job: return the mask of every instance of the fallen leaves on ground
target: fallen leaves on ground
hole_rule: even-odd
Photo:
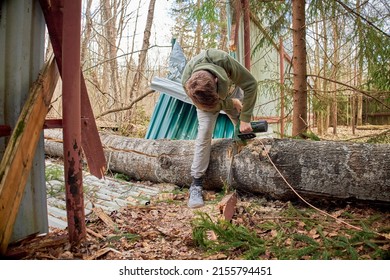
[[[124,259],[141,260],[149,260],[164,259],[171,260],[226,259],[241,259],[242,257],[239,250],[228,252],[209,252],[200,248],[193,239],[193,231],[192,222],[199,212],[205,213],[216,221],[222,218],[215,193],[203,208],[197,209],[189,209],[186,205],[185,195],[168,195],[159,197],[169,200],[165,201],[153,201],[149,206],[129,207],[113,212],[102,220],[102,215],[95,215],[100,211],[94,211],[87,219],[87,232],[85,240],[76,246],[69,244],[67,230],[53,229],[50,233],[40,236],[33,236],[10,246],[6,257],[20,259],[95,259],[118,260]],[[303,250],[306,245],[305,240],[297,241],[296,236],[306,236],[321,246],[322,240],[328,240],[340,236],[348,236],[348,229],[345,225],[337,223],[315,211],[301,206],[292,207],[290,202],[272,201],[251,197],[239,197],[231,224],[242,226],[255,233],[259,238],[278,246],[299,250]],[[327,209],[328,213],[356,225],[360,225],[360,221],[370,219],[370,226],[373,231],[381,231],[387,234],[390,228],[390,212],[366,207],[355,207],[348,205],[344,207],[336,207]],[[277,259],[276,249],[270,247],[258,258],[269,259]],[[362,246],[355,249],[362,258],[372,258],[367,253],[362,241]],[[385,250],[389,248],[389,239],[383,238],[379,242],[379,248]],[[211,241],[218,242],[218,237],[212,232],[207,232],[208,237]],[[298,257],[304,259],[313,257],[304,254]]]

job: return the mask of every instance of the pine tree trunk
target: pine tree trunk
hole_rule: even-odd
[[[305,15],[305,0],[292,0],[293,14],[293,63],[294,79],[293,78],[294,87],[293,120],[293,126],[292,135],[295,136],[300,135],[307,130],[307,92],[306,59],[306,48]]]
[[[324,121],[323,114],[324,110],[322,104],[321,98],[315,102],[319,103],[318,104],[317,107],[318,108],[313,110],[316,118],[317,134],[321,136],[325,134],[324,125]],[[315,40],[316,44],[315,45],[315,62],[314,67],[315,65],[314,72],[316,73],[320,76],[321,69],[320,64],[320,46],[319,41],[320,43],[318,23],[317,21],[315,24]],[[315,89],[320,91],[321,90],[319,78],[315,78],[314,83],[314,87]]]
[[[363,83],[363,54],[362,47],[360,44],[359,47],[358,59],[359,63],[358,65],[357,84],[357,88],[361,88]],[[363,118],[362,120],[363,112],[363,94],[361,93],[357,93],[357,97],[356,124],[357,126],[361,126],[363,123]],[[363,30],[362,22],[360,17],[356,17],[358,32],[359,42],[364,42],[364,38],[362,30]],[[356,10],[359,15],[361,11],[361,4],[360,0],[357,0],[356,5]]]
[[[331,78],[337,82],[339,73],[340,65],[340,46],[339,42],[340,40],[339,32],[338,19],[336,16],[335,4],[332,7],[332,18],[333,40],[333,52],[332,73]],[[338,87],[338,83],[332,83],[332,90],[333,91],[332,98],[332,112],[331,121],[333,129],[333,134],[335,135],[337,134],[338,116],[338,105],[337,101]]]
[[[328,75],[328,41],[326,19],[327,19],[325,10],[324,3],[321,3],[320,10],[321,17],[322,23],[322,31],[323,29],[321,36],[323,39],[323,56],[322,54],[323,60],[323,77],[327,77]],[[324,108],[322,115],[322,130],[324,134],[327,134],[329,126],[329,119],[330,111],[329,107],[328,98],[325,98],[325,104],[323,104],[323,108]],[[322,84],[322,89],[324,93],[324,96],[327,95],[328,86],[328,82],[327,79],[323,79]]]
[[[231,139],[219,139],[213,141],[209,168],[204,179],[204,189],[221,190],[225,185],[230,171],[233,179],[232,187],[240,191],[285,200],[294,200],[298,198],[284,181],[269,160],[265,151],[268,150],[272,161],[291,186],[306,199],[345,200],[354,200],[379,203],[390,205],[390,145],[378,144],[362,144],[343,142],[317,141],[282,139],[256,139],[249,141],[247,145],[238,149],[230,169],[234,143]],[[101,135],[109,170],[128,175],[132,180],[149,181],[157,183],[167,182],[182,186],[189,186],[191,182],[190,171],[193,156],[194,140],[152,140],[129,138],[113,135]],[[48,155],[62,157],[62,131],[48,130],[45,133],[45,150]]]

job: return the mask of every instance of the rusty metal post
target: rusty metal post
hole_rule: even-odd
[[[64,1],[63,14],[62,70],[63,90],[62,100],[63,106],[63,136],[66,197],[67,216],[70,244],[78,244],[86,235],[83,192],[82,175],[82,159],[81,136],[81,105],[80,82],[80,44],[81,22],[81,0],[74,0],[72,1]]]
[[[103,150],[92,109],[87,90],[83,74],[80,70],[81,80],[81,124],[82,132],[81,130],[82,147],[88,166],[90,173],[99,178],[103,178],[106,168],[106,161]],[[64,0],[39,0],[47,24],[47,28],[55,56],[57,64],[59,68],[60,74],[62,77],[62,59],[63,37],[63,4]]]
[[[250,36],[250,17],[249,0],[243,0],[243,6],[244,14],[243,12],[244,22],[244,52],[245,66],[249,71],[251,67],[251,55]]]
[[[284,136],[285,122],[284,103],[284,53],[283,40],[281,36],[280,38],[280,45],[279,49],[280,59],[280,96],[281,100],[280,107],[280,133],[282,139]]]

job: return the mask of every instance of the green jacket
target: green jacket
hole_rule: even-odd
[[[229,91],[231,84],[239,87],[244,91],[243,106],[240,116],[240,120],[246,122],[250,122],[257,96],[257,81],[249,71],[236,60],[224,51],[213,49],[206,50],[208,51],[203,51],[188,62],[185,67],[182,77],[182,81],[183,87],[193,72],[201,70],[207,70],[215,75],[218,79],[217,89],[220,99],[220,106],[215,110],[218,111],[228,109],[233,109],[233,103],[229,95]]]

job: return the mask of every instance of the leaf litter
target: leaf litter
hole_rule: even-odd
[[[171,260],[201,260],[265,259],[390,259],[390,215],[389,208],[379,208],[375,206],[328,202],[315,205],[332,216],[355,227],[350,229],[346,224],[322,214],[302,203],[285,201],[271,200],[257,196],[239,195],[231,221],[223,220],[219,203],[225,194],[206,191],[206,206],[199,209],[189,209],[186,205],[187,191],[175,191],[171,186],[159,195],[150,205],[125,207],[108,215],[98,215],[101,211],[93,211],[87,218],[85,239],[76,246],[69,243],[67,229],[63,230],[52,228],[47,235],[32,235],[9,246],[6,258],[21,259],[88,259],[119,260],[123,259],[144,260],[166,259]],[[337,137],[329,133],[323,138],[330,140],[351,139],[349,128],[339,127]],[[374,132],[358,129],[357,142],[363,135],[368,137]]]
[[[186,191],[159,196],[147,206],[129,206],[113,212],[106,216],[97,209],[87,217],[87,237],[75,247],[69,243],[67,230],[52,229],[48,234],[28,238],[9,246],[7,257],[19,259],[87,259],[120,260],[124,259],[141,260],[152,260],[165,259],[170,260],[243,259],[389,259],[390,239],[383,237],[390,232],[390,217],[388,209],[375,208],[348,204],[343,206],[323,206],[328,213],[363,229],[359,231],[352,229],[296,202],[287,202],[243,195],[239,196],[231,222],[224,220],[218,205],[223,195],[210,192],[205,206],[198,209],[189,209],[186,205]]]

